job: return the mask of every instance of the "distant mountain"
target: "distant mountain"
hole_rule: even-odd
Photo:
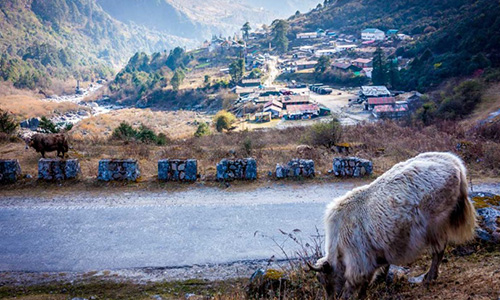
[[[298,10],[307,11],[317,5],[318,0],[276,0],[272,1],[264,0],[206,0],[202,1],[196,0],[97,0],[104,10],[113,17],[125,23],[142,25],[148,28],[165,32],[169,34],[201,41],[215,35],[221,34],[227,36],[240,32],[240,28],[245,22],[249,21],[254,29],[259,24],[268,24],[274,19],[287,17]]]

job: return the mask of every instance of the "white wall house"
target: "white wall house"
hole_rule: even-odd
[[[307,32],[305,33],[298,33],[296,36],[297,39],[309,39],[316,38],[318,37],[318,33],[314,32]]]
[[[363,30],[361,34],[362,41],[363,40],[384,40],[385,38],[385,33],[382,31],[378,29],[374,28],[368,28],[364,30]]]

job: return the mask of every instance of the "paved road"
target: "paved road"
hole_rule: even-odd
[[[315,226],[320,227],[324,207],[333,197],[343,194],[354,186],[348,184],[331,183],[320,185],[303,185],[294,186],[278,185],[246,191],[233,191],[214,188],[193,188],[186,191],[154,193],[131,193],[113,194],[100,197],[83,193],[77,196],[42,199],[22,199],[0,198],[0,271],[82,272],[96,270],[153,267],[169,267],[199,264],[224,263],[242,260],[265,259],[281,252],[272,239],[280,243],[285,241],[284,248],[289,251],[295,249],[293,242],[280,233],[280,229],[289,232],[295,229],[303,230],[299,236],[306,240],[315,233]],[[499,184],[477,187],[476,190],[499,192]]]
[[[231,192],[213,188],[203,188],[169,194],[146,194],[137,195],[123,194],[109,195],[98,201],[93,196],[84,194],[72,199],[18,199],[12,204],[11,199],[5,199],[0,206],[0,271],[84,272],[94,270],[146,267],[160,267],[231,262],[241,260],[267,259],[280,251],[271,238],[280,243],[286,239],[285,248],[289,250],[294,249],[293,244],[282,235],[278,230],[290,231],[301,228],[301,236],[306,239],[315,233],[315,227],[320,225],[325,204],[335,196],[343,193],[352,186],[332,189],[331,185],[317,185],[292,188],[285,186],[244,191]]]

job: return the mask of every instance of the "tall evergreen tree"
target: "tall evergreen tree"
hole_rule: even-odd
[[[373,62],[372,81],[374,85],[385,85],[387,81],[387,69],[386,60],[383,52],[381,48],[379,46],[374,53]]]
[[[398,63],[397,59],[393,58],[390,58],[387,64],[388,64],[388,71],[387,76],[388,82],[392,89],[398,89],[400,86],[401,79],[398,67]]]
[[[248,40],[249,38],[249,33],[251,29],[249,22],[246,22],[241,29],[241,30],[243,33],[243,38],[244,40]]]
[[[289,28],[289,23],[285,20],[275,20],[272,25],[273,38],[273,42],[277,50],[281,53],[287,52],[288,48],[289,40],[288,41],[287,35]]]

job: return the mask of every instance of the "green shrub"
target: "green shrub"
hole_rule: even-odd
[[[60,130],[57,127],[53,122],[44,116],[43,116],[40,121],[39,127],[43,133],[59,133]]]
[[[306,143],[310,145],[317,146],[323,146],[329,149],[333,146],[339,142],[342,136],[342,127],[339,121],[335,118],[333,118],[332,121],[325,123],[324,122],[316,123],[310,127],[308,129],[302,139]]]
[[[15,132],[18,126],[17,122],[14,119],[12,115],[5,111],[0,109],[0,132],[4,133],[9,135]]]
[[[112,134],[112,138],[120,140],[124,140],[129,141],[135,139],[137,132],[131,125],[126,122],[122,122],[117,128],[115,128]]]
[[[224,110],[221,110],[215,115],[214,120],[215,127],[218,132],[222,132],[224,129],[227,130],[231,129],[232,125],[236,121],[236,117],[231,113]]]
[[[126,122],[122,122],[118,127],[114,129],[112,136],[113,139],[127,141],[135,141],[147,144],[167,145],[168,141],[168,137],[164,133],[156,134],[152,129],[148,127],[143,124],[141,124],[138,130],[134,129],[131,125]]]
[[[197,129],[195,133],[194,134],[195,137],[199,137],[211,134],[209,126],[204,122],[203,122],[199,124]]]

